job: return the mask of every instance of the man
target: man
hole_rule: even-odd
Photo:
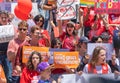
[[[11,73],[12,70],[11,65],[7,58],[7,52],[8,42],[4,42],[6,43],[0,43],[0,62],[3,67],[3,71],[4,70],[7,81],[7,83],[11,83],[12,78]],[[0,14],[0,26],[6,25],[10,24],[8,22],[8,17],[9,19],[8,13],[4,11],[1,11]]]
[[[79,41],[77,47],[78,45],[77,50],[78,51],[79,51],[80,64],[79,65],[76,70],[78,73],[79,74],[81,74],[84,67],[88,62],[90,58],[90,57],[87,53],[86,55],[87,51],[87,44],[89,41],[90,40],[86,37],[84,36],[82,37],[81,37]]]

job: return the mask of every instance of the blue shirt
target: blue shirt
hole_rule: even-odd
[[[50,83],[50,81],[48,80],[39,80],[39,82],[37,83]]]

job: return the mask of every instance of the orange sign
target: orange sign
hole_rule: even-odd
[[[54,27],[56,28],[53,28],[54,32],[54,36],[57,37],[59,37],[59,31],[58,27]]]
[[[73,68],[77,68],[77,67],[79,64],[79,53],[77,52],[54,52],[54,64],[56,68],[66,68],[64,67]]]
[[[2,79],[6,80],[5,76],[2,65],[0,63],[0,79]]]
[[[44,61],[48,61],[49,57],[49,48],[45,47],[41,47],[29,46],[23,46],[22,60],[23,63],[26,63],[30,55],[33,51],[36,51],[40,52],[42,56],[42,60]]]
[[[56,6],[56,1],[58,0],[48,0],[48,4],[50,5],[55,4]]]

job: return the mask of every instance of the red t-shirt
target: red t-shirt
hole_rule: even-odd
[[[91,40],[93,36],[96,36],[94,35],[99,36],[105,31],[105,27],[103,25],[102,21],[99,19],[92,24],[93,26],[95,22],[97,25],[95,29],[92,29],[92,27],[89,33],[89,39]]]
[[[41,33],[47,37],[45,38],[41,38],[39,41],[39,46],[41,46],[46,47],[48,42],[46,41],[50,41],[50,37],[48,31],[46,30],[42,30]]]
[[[84,24],[85,27],[91,27],[91,26],[94,21],[95,11],[94,13],[94,8],[90,8],[90,14],[88,16],[88,20],[85,21]],[[88,8],[86,7],[80,7],[82,8],[84,12],[84,15],[85,17],[88,12]]]
[[[37,83],[38,79],[39,81],[39,73],[38,72],[34,70],[30,70],[26,68],[24,68],[22,72],[21,79],[20,78],[20,83],[30,83],[34,81],[35,83]],[[35,82],[35,81],[36,81],[36,82]]]

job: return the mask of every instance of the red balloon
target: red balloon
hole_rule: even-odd
[[[0,3],[4,1],[2,0],[0,0]]]
[[[26,13],[30,13],[30,12],[32,9],[32,4],[31,0],[18,0],[18,6],[22,11]]]
[[[20,9],[17,5],[14,10],[15,15],[20,19],[23,20],[27,20],[28,18],[28,13],[25,13],[22,11]]]

